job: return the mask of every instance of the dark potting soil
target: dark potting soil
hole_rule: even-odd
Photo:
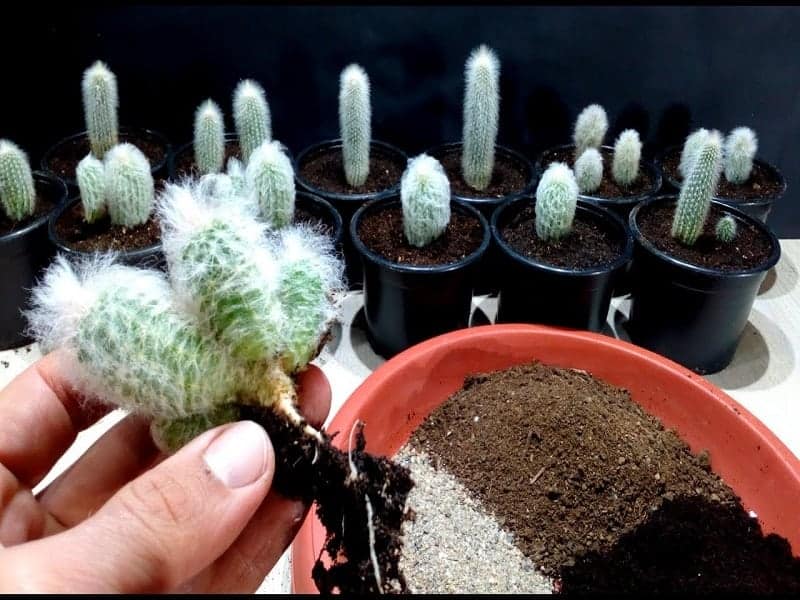
[[[161,234],[160,227],[157,219],[154,215],[144,224],[129,228],[121,225],[113,225],[107,215],[91,224],[85,223],[82,203],[78,202],[65,211],[55,223],[55,233],[65,245],[73,249],[84,252],[103,251],[129,251],[154,246],[160,242]]]
[[[505,226],[501,227],[501,234],[516,252],[533,260],[551,265],[573,269],[584,269],[611,263],[620,256],[623,246],[622,240],[607,227],[597,220],[585,217],[578,211],[574,217],[572,233],[557,242],[545,242],[537,236],[535,226],[535,211],[533,203],[529,203],[514,215]]]
[[[195,162],[193,148],[191,145],[175,156],[174,161],[174,175],[175,179],[179,180],[184,177],[195,177],[199,176]],[[231,157],[241,160],[241,152],[238,140],[230,140],[225,142],[225,149],[223,165],[223,169],[227,168],[228,161]]]
[[[83,136],[63,143],[49,159],[49,168],[59,177],[70,179],[75,179],[75,170],[78,163],[90,152],[89,137]],[[147,136],[136,134],[120,132],[119,137],[119,143],[130,143],[137,147],[148,159],[152,167],[162,162],[166,155],[166,149],[162,143],[154,138]]]
[[[405,167],[404,163],[377,150],[373,147],[370,153],[370,168],[366,182],[357,188],[350,186],[345,177],[341,148],[333,148],[317,153],[305,159],[299,170],[301,177],[315,188],[329,192],[344,194],[367,194],[383,191],[398,184]]]
[[[597,581],[602,589],[654,589],[670,581],[689,589],[730,589],[735,578],[743,589],[770,589],[773,571],[798,584],[796,562],[788,552],[788,544],[762,539],[756,521],[748,517],[734,492],[711,470],[707,452],[694,456],[682,440],[631,400],[627,391],[598,380],[582,371],[552,367],[536,362],[489,374],[479,374],[466,378],[463,388],[438,407],[412,436],[410,444],[456,477],[512,535],[519,549],[548,575],[561,580],[562,589],[588,589]],[[744,555],[759,565],[732,573]],[[697,562],[686,561],[687,553],[704,558]],[[648,552],[641,557],[633,555],[648,543]],[[612,561],[629,560],[609,568]]]
[[[36,193],[36,202],[34,212],[31,216],[25,218],[19,221],[15,221],[9,218],[4,210],[0,209],[0,237],[23,229],[38,219],[54,210],[56,206],[56,201],[47,194],[42,194],[37,188]]]
[[[324,443],[320,442],[268,408],[241,405],[241,418],[253,420],[263,426],[270,436],[276,455],[276,468],[273,485],[277,491],[287,497],[317,502],[317,515],[327,532],[323,550],[335,562],[327,569],[319,557],[313,568],[312,576],[321,593],[331,593],[337,589],[344,594],[372,594],[390,592],[408,593],[408,588],[399,567],[402,545],[401,530],[404,520],[412,515],[405,509],[406,499],[413,485],[409,470],[387,459],[366,453],[363,426],[356,426],[355,431],[335,432],[353,439],[352,452],[344,452],[333,447],[330,442],[333,437],[323,433]],[[381,583],[379,587],[370,551],[371,546],[375,550]],[[373,523],[374,547],[371,542],[367,523]],[[349,457],[355,466],[358,475],[352,479]],[[365,498],[369,498],[371,516]]]
[[[483,239],[483,229],[479,220],[475,217],[452,210],[450,223],[441,236],[426,246],[421,248],[409,244],[403,231],[402,209],[398,206],[390,206],[370,212],[363,217],[358,228],[358,236],[369,249],[392,262],[407,265],[443,265],[458,262],[477,250]]]
[[[672,237],[671,230],[675,203],[664,206],[651,206],[639,211],[637,218],[638,225],[644,236],[660,250],[674,257],[698,266],[726,271],[742,270],[757,267],[769,258],[771,249],[769,239],[754,226],[738,222],[737,238],[731,243],[723,243],[717,240],[715,233],[716,222],[726,213],[717,206],[712,206],[702,234],[693,246],[685,246]]]
[[[720,198],[743,201],[764,198],[773,198],[778,196],[782,193],[783,187],[780,181],[775,178],[772,173],[761,165],[754,162],[750,177],[744,184],[733,184],[726,179],[723,171],[720,177],[716,195]],[[678,168],[680,162],[681,148],[676,148],[664,154],[661,165],[663,173],[678,182],[682,182],[683,178]]]
[[[449,150],[442,155],[440,161],[449,179],[452,193],[465,198],[502,198],[506,196],[523,192],[529,181],[529,174],[511,159],[499,153],[495,153],[495,161],[492,174],[492,179],[486,189],[479,191],[469,186],[463,178],[461,162],[461,147]]]
[[[650,192],[655,192],[654,187],[655,182],[649,171],[640,167],[639,176],[630,186],[621,186],[612,177],[613,151],[603,148],[598,149],[603,157],[603,175],[600,186],[594,191],[585,195],[597,198],[604,198],[608,199],[638,196]],[[544,170],[552,162],[565,162],[573,169],[575,160],[573,147],[547,150],[543,157],[542,163]]]

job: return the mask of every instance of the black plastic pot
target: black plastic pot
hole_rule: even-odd
[[[138,137],[144,137],[149,138],[163,146],[165,151],[164,159],[150,166],[154,178],[165,178],[171,175],[171,156],[172,148],[167,138],[159,132],[143,128],[129,128],[121,127],[119,136],[121,143],[127,141],[129,135],[134,134]],[[77,139],[87,138],[87,132],[83,131],[60,140],[45,152],[41,161],[42,170],[64,180],[67,184],[70,198],[78,193],[77,181],[74,177],[60,176],[51,167],[52,158],[62,146]],[[88,152],[88,139],[87,141],[87,154]]]
[[[343,252],[343,243],[344,229],[342,219],[337,210],[326,200],[316,195],[306,192],[296,192],[296,197],[295,202],[296,208],[301,208],[328,225],[331,229],[331,236],[334,241],[335,246],[339,252]]]
[[[787,182],[782,173],[773,165],[757,157],[754,162],[773,174],[777,180],[781,182],[781,190],[779,194],[773,196],[743,200],[719,197],[713,199],[741,211],[759,220],[763,223],[766,223],[774,202],[784,196],[787,188]],[[683,182],[676,179],[665,171],[662,166],[664,157],[675,152],[681,153],[681,146],[673,146],[666,149],[656,156],[655,161],[656,166],[663,175],[665,192],[672,191],[677,194]]]
[[[0,295],[0,351],[17,347],[32,341],[25,333],[27,322],[21,311],[28,309],[30,292],[39,276],[55,255],[55,247],[50,243],[47,232],[48,222],[52,212],[42,216],[23,228],[0,236],[0,271],[2,275],[3,286]],[[34,172],[34,181],[38,193],[51,199],[56,205],[56,210],[66,202],[67,190],[65,183],[61,180],[43,172]]]
[[[388,358],[420,342],[440,334],[467,327],[469,323],[474,279],[479,261],[489,247],[490,235],[488,223],[480,212],[468,204],[454,199],[451,205],[453,211],[473,216],[481,222],[484,232],[482,243],[473,253],[455,263],[445,265],[415,266],[393,263],[369,249],[358,236],[358,227],[365,215],[400,203],[399,196],[369,202],[359,209],[350,222],[350,237],[362,263],[364,278],[364,308],[368,340],[377,353]]]
[[[181,145],[171,153],[169,171],[170,179],[175,180],[177,177],[177,170],[176,168],[180,158],[187,153],[191,154],[193,158],[194,148],[193,140]],[[238,142],[238,135],[235,133],[225,133],[224,138],[226,145],[232,142]],[[223,171],[227,166],[223,165]]]
[[[527,182],[523,189],[517,192],[500,198],[492,197],[483,197],[476,191],[474,196],[463,196],[453,193],[454,198],[467,203],[481,211],[487,222],[491,220],[492,215],[497,207],[509,199],[532,193],[537,180],[537,173],[531,162],[519,152],[504,146],[496,145],[495,149],[496,157],[500,156],[518,165],[521,170],[527,174],[526,178]],[[475,281],[475,293],[479,295],[485,294],[496,295],[500,285],[497,266],[499,254],[499,250],[492,239],[488,249],[480,263]],[[456,152],[461,155],[462,142],[441,144],[425,152],[439,160],[448,153]]]
[[[498,299],[497,323],[539,323],[600,332],[606,320],[615,283],[627,266],[632,254],[632,241],[625,225],[617,215],[595,204],[581,200],[577,203],[576,214],[604,224],[619,235],[623,248],[619,257],[609,264],[580,270],[575,270],[543,263],[520,254],[503,238],[502,229],[526,204],[536,202],[531,195],[508,201],[496,209],[491,222],[492,236],[501,253],[500,267],[501,283]]]
[[[348,227],[351,220],[356,211],[367,202],[392,196],[399,191],[400,183],[399,178],[396,184],[384,190],[367,194],[345,194],[319,189],[302,177],[300,170],[307,160],[317,155],[335,150],[341,151],[342,139],[335,139],[311,145],[298,154],[295,163],[296,182],[300,188],[325,199],[338,211],[341,216],[344,226]],[[362,273],[360,260],[349,235],[344,238],[344,254],[346,265],[346,276],[351,289],[360,289],[362,285]],[[405,167],[408,158],[405,152],[394,146],[384,142],[371,140],[370,152],[396,158]]]
[[[163,269],[167,266],[160,241],[158,244],[144,248],[116,253],[118,263],[145,268]],[[47,228],[49,239],[58,251],[72,260],[83,260],[96,253],[78,250],[69,246],[67,241],[59,237],[56,231],[56,223],[66,212],[80,202],[80,197],[70,198],[59,210],[51,214]]]
[[[643,202],[631,212],[629,223],[634,239],[634,250],[632,272],[633,296],[627,329],[633,343],[663,355],[701,374],[714,373],[726,367],[732,359],[747,321],[759,288],[768,270],[778,262],[781,250],[777,238],[762,222],[745,213],[716,200],[712,202],[734,217],[740,224],[747,223],[759,229],[770,242],[772,248],[769,258],[762,264],[748,270],[726,272],[693,265],[675,258],[656,248],[641,232],[636,217],[654,203],[675,202],[676,196],[660,196]]]

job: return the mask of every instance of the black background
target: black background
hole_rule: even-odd
[[[787,196],[773,208],[770,223],[780,237],[800,237],[800,168],[794,156],[800,135],[800,9],[796,7],[682,7],[388,6],[384,7],[258,6],[141,6],[52,8],[26,5],[16,15],[3,17],[0,134],[22,145],[37,163],[42,153],[59,138],[84,129],[79,85],[82,71],[97,58],[106,61],[119,78],[121,124],[145,126],[163,131],[175,145],[190,140],[194,108],[208,96],[220,102],[231,130],[231,94],[239,78],[253,77],[265,87],[273,118],[273,135],[296,153],[308,144],[338,136],[337,100],[339,71],[351,61],[366,68],[372,83],[373,137],[397,144],[411,154],[460,137],[464,61],[473,47],[485,42],[496,50],[501,61],[501,119],[499,141],[533,157],[542,148],[568,141],[577,112],[593,101],[605,106],[612,124],[607,141],[624,127],[638,128],[650,153],[684,138],[690,128],[705,126],[727,131],[738,125],[750,125],[759,136],[759,155],[782,169],[789,183]]]

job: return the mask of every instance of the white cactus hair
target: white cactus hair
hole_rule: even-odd
[[[735,184],[742,184],[748,180],[752,171],[754,158],[758,147],[758,142],[755,132],[747,127],[737,127],[731,131],[725,140],[724,153],[724,170],[726,179]]]
[[[605,110],[600,104],[591,104],[583,109],[576,119],[573,135],[573,140],[575,147],[575,158],[579,157],[589,147],[599,148],[602,144],[608,128],[608,118]]]
[[[615,143],[612,167],[612,176],[617,183],[623,186],[628,186],[635,182],[639,175],[640,164],[642,149],[642,143],[638,132],[634,129],[625,129],[618,137]]]
[[[594,192],[601,185],[603,174],[603,159],[601,153],[595,148],[588,148],[579,156],[574,165],[574,171],[580,192],[586,194]]]
[[[362,67],[356,64],[351,64],[344,69],[340,76],[339,111],[340,134],[342,139],[343,160],[346,179],[351,186],[358,187],[364,184],[369,174],[369,167],[371,132],[370,82],[367,74]]]

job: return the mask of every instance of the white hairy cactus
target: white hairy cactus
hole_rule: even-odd
[[[633,129],[627,129],[620,134],[615,143],[612,167],[612,176],[617,183],[622,186],[628,186],[635,182],[639,175],[640,162],[642,149],[642,143],[638,132]]]
[[[580,157],[587,148],[599,148],[602,144],[608,128],[608,121],[606,113],[603,107],[598,104],[591,104],[582,110],[578,116],[575,123],[573,137],[575,148],[575,158]]]
[[[447,228],[451,215],[450,203],[451,199],[449,179],[439,161],[428,155],[422,154],[410,160],[406,169],[401,178],[401,200],[404,234],[409,243],[418,247],[425,246],[439,237]]]
[[[118,94],[116,77],[102,61],[97,61],[84,72],[82,82],[82,95],[86,127],[90,144],[91,151],[98,159],[103,159],[106,153],[118,143]]]
[[[353,187],[359,187],[366,182],[369,172],[371,124],[370,84],[366,72],[358,64],[351,64],[343,70],[340,76],[339,111],[340,134],[342,139],[343,160],[346,180]]]
[[[571,169],[564,163],[556,162],[550,164],[542,176],[536,190],[535,221],[536,232],[539,238],[548,242],[556,241],[568,235],[571,231],[577,203],[578,191],[578,185]]]
[[[152,212],[154,204],[154,184],[150,163],[142,152],[129,142],[115,146],[107,153],[104,162],[106,187],[105,194],[108,211],[112,223],[132,227],[147,222]]]
[[[293,222],[295,205],[295,180],[293,166],[281,143],[276,141],[262,143],[253,153],[246,168],[246,183],[257,199],[262,218],[268,223],[277,228],[283,227]]]
[[[595,148],[587,148],[576,161],[574,165],[574,173],[579,189],[580,193],[586,194],[594,192],[601,185],[603,174],[603,159],[601,153]]]
[[[270,111],[263,88],[257,82],[248,79],[240,82],[235,89],[233,103],[233,115],[243,160],[247,162],[252,154],[263,142],[271,140],[272,136]]]
[[[214,101],[209,99],[199,106],[195,114],[193,146],[196,166],[201,174],[217,173],[221,171],[223,167],[225,151],[224,126],[224,119],[220,108]]]
[[[0,201],[7,216],[14,221],[19,221],[33,214],[36,206],[36,192],[32,173],[28,158],[24,151],[11,141],[7,140],[0,140]]]
[[[747,127],[738,127],[731,131],[725,141],[724,156],[724,170],[726,179],[735,184],[742,184],[749,179],[753,166],[753,160],[757,151],[757,138],[755,132]]]
[[[499,81],[500,65],[495,53],[484,44],[473,51],[467,61],[465,69],[465,90],[463,108],[462,163],[462,174],[466,183],[476,190],[485,190],[491,181],[495,157],[495,147],[498,130],[499,110]]]
[[[79,162],[76,168],[76,178],[78,185],[84,213],[84,218],[87,223],[92,223],[106,214],[106,188],[105,167],[103,162],[90,153]]]
[[[708,137],[710,130],[704,128],[700,128],[688,135],[685,141],[682,150],[678,170],[684,179],[688,177],[694,162],[700,150],[703,146]]]
[[[722,141],[718,132],[710,132],[706,138],[693,163],[692,169],[682,186],[673,219],[672,230],[672,236],[684,244],[691,246],[696,242],[703,230],[710,208],[711,200],[716,190],[721,170],[722,146]]]

